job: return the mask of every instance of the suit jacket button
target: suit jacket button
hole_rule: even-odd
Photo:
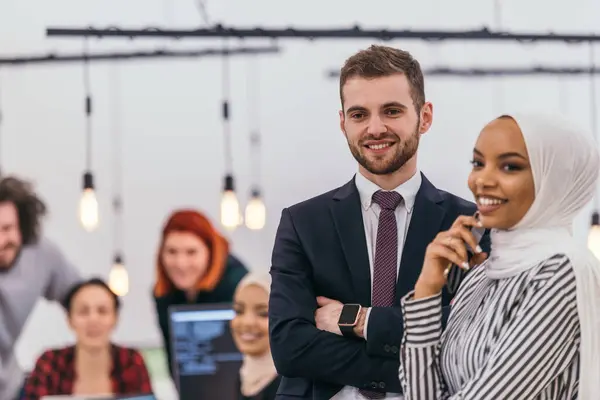
[[[378,387],[378,383],[376,382],[371,382],[371,386],[374,390],[375,389]]]
[[[390,347],[387,343],[385,346],[384,344],[384,351],[386,352],[390,352]]]
[[[392,346],[391,349],[392,353],[397,354],[398,352],[398,347],[396,346]]]
[[[385,389],[386,386],[384,382],[380,382],[379,385],[379,386],[381,389]]]

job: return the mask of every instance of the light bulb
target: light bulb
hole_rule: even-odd
[[[86,172],[83,177],[83,192],[79,204],[79,219],[84,229],[89,232],[93,231],[98,226],[99,218],[98,202],[95,193],[93,181],[93,176],[90,172]]]
[[[114,263],[110,271],[109,276],[109,287],[116,295],[120,296],[124,296],[128,293],[129,287],[129,282],[128,273],[124,265],[120,256],[116,256]]]
[[[221,222],[224,227],[230,229],[235,229],[240,223],[241,218],[239,208],[239,203],[236,195],[234,191],[227,190],[223,192],[223,195],[221,201]]]
[[[588,249],[593,253],[596,258],[600,260],[600,216],[598,212],[594,212],[592,216],[592,222],[588,236],[588,242],[587,240]]]
[[[245,212],[245,221],[246,227],[252,230],[258,230],[262,229],[265,225],[266,215],[266,208],[264,203],[259,193],[256,189],[252,194],[251,198],[246,207]]]
[[[240,214],[240,209],[239,202],[235,193],[233,177],[230,175],[226,175],[224,189],[221,200],[220,209],[220,217],[221,223],[227,230],[233,230],[242,223],[242,218]]]

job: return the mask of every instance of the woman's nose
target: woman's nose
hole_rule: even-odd
[[[241,321],[243,325],[248,326],[254,325],[256,321],[256,318],[252,315],[249,313],[245,313],[247,314],[242,315]]]

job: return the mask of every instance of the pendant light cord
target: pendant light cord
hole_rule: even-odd
[[[231,114],[230,103],[230,66],[227,42],[224,38],[222,62],[222,91],[223,101],[222,108],[223,130],[224,147],[225,167],[226,175],[232,175],[233,171],[233,166],[232,143],[230,121]]]
[[[495,114],[504,113],[504,90],[503,79],[504,78],[500,77],[493,82],[493,89],[494,95],[493,95],[495,106],[493,112]],[[494,28],[498,31],[502,31],[502,7],[501,0],[494,0],[493,5],[493,20]]]
[[[85,95],[84,108],[85,106],[86,132],[85,144],[86,160],[86,172],[90,172],[92,164],[92,108],[91,85],[90,73],[89,58],[88,59],[89,53],[88,41],[87,37],[84,41],[84,57],[83,80]]]
[[[252,190],[258,192],[260,187],[261,169],[261,146],[260,117],[260,72],[258,66],[258,59],[254,56],[250,56],[247,61],[246,86],[247,96],[248,118],[250,129],[250,158],[251,162]]]
[[[113,174],[114,196],[113,200],[114,220],[114,231],[113,235],[114,243],[114,249],[117,255],[121,255],[123,248],[122,237],[123,221],[122,223],[123,216],[122,212],[123,208],[123,147],[122,145],[123,141],[122,118],[121,112],[122,108],[122,98],[119,68],[116,64],[112,66],[111,75],[111,91],[112,117],[113,149]]]
[[[591,126],[592,132],[596,141],[596,147],[599,143],[598,136],[597,105],[597,98],[596,81],[594,71],[596,63],[595,58],[595,50],[594,45],[591,41],[589,45],[590,55],[590,76],[589,74],[590,82],[590,99],[591,121]],[[594,197],[594,211],[598,212],[600,207],[598,196],[598,192]]]

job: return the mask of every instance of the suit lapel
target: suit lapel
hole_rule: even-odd
[[[331,206],[334,224],[341,242],[346,261],[349,268],[355,294],[358,302],[364,306],[371,306],[371,284],[369,260],[367,251],[365,233],[359,194],[353,179],[338,190],[334,196],[334,200]]]
[[[421,186],[417,194],[406,240],[403,249],[399,271],[396,293],[396,300],[399,304],[400,298],[413,289],[421,271],[426,248],[439,232],[442,223],[445,215],[445,211],[441,204],[443,200],[436,188],[422,174],[422,181]]]

